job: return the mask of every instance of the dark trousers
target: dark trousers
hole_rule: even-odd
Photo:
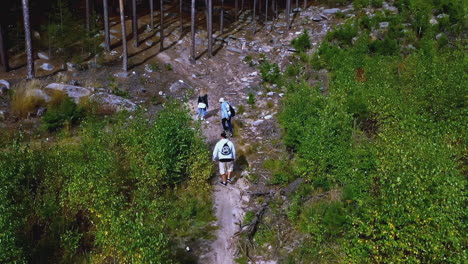
[[[222,124],[223,128],[225,131],[229,131],[232,134],[233,131],[232,128],[231,118],[230,117],[228,118],[223,118],[222,120]]]

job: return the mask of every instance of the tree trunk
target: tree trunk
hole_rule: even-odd
[[[104,23],[104,31],[105,45],[105,49],[108,53],[110,50],[110,39],[109,26],[108,7],[108,0],[103,0]]]
[[[296,0],[296,8],[295,6],[296,10],[299,8],[299,0]]]
[[[268,20],[268,14],[269,2],[270,1],[266,0],[265,11],[265,22],[269,21]]]
[[[182,4],[183,4],[182,0],[179,0],[179,15],[180,23],[180,27],[181,37],[183,33],[183,11]]]
[[[253,32],[255,35],[256,29],[256,12],[257,0],[254,0],[253,9],[253,15],[252,19],[253,25]]]
[[[26,46],[27,62],[27,79],[31,79],[35,77],[34,68],[34,63],[32,51],[32,46],[31,35],[30,26],[29,9],[29,5],[28,0],[22,0],[23,10],[24,25],[25,31],[25,42]]]
[[[134,47],[138,47],[138,28],[137,11],[136,0],[132,0],[132,28],[134,43]]]
[[[192,0],[191,3],[191,42],[192,40],[191,47],[191,55],[190,60],[193,65],[195,62],[195,0]]]
[[[89,0],[85,0],[86,12],[85,10],[86,14],[86,29],[89,34],[90,28],[90,9]]]
[[[0,57],[1,61],[0,61],[3,66],[4,71],[7,72],[9,71],[8,54],[8,50],[6,46],[7,41],[6,40],[6,36],[7,36],[5,28],[3,27],[1,23],[0,24]]]
[[[235,0],[235,21],[239,20],[238,19],[238,0]]]
[[[151,30],[155,29],[154,28],[154,0],[150,0],[149,2],[150,6],[150,21],[151,19],[150,24]]]
[[[224,21],[224,0],[221,0],[221,5],[220,20],[220,34],[223,34],[224,28],[223,29],[224,23],[223,25]]]
[[[120,16],[122,32],[122,39],[123,55],[122,53],[123,61],[123,71],[126,73],[128,69],[128,63],[127,48],[126,31],[125,18],[124,11],[124,7],[123,0],[119,0]]]
[[[163,25],[164,21],[164,13],[163,0],[160,0],[160,50],[161,52],[164,48],[164,43],[163,45],[164,39],[164,29]]]
[[[211,57],[212,57],[212,47],[213,43],[212,38],[212,16],[212,0],[208,0],[208,27],[207,31],[208,35],[208,56]]]
[[[307,0],[304,0],[304,4],[303,9],[305,10],[307,7]]]
[[[290,27],[290,21],[291,5],[291,0],[287,0],[286,3],[286,15],[285,19],[286,17],[287,28],[289,31]]]
[[[244,0],[242,0],[241,3],[241,13],[244,9]]]

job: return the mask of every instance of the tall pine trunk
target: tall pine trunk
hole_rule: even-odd
[[[268,20],[268,14],[269,2],[270,1],[266,0],[265,11],[265,22],[269,21]]]
[[[27,79],[31,79],[35,77],[34,68],[34,64],[32,50],[31,32],[30,29],[29,7],[29,5],[28,0],[22,0],[23,10],[24,25],[25,31],[25,42],[26,46],[27,62]]]
[[[6,38],[6,30],[0,21],[0,61],[3,66],[4,71],[7,72],[9,71],[8,54],[6,43],[7,43]]]
[[[104,40],[105,45],[105,49],[108,53],[110,50],[110,38],[109,25],[108,6],[108,0],[103,0],[104,24],[104,34],[105,42]]]
[[[85,5],[86,11],[85,9],[86,15],[86,29],[89,34],[90,30],[90,5],[89,0],[85,0]]]
[[[123,0],[119,0],[120,16],[122,32],[122,39],[123,55],[122,53],[123,61],[123,71],[126,73],[128,69],[128,60],[127,49],[126,30],[125,20],[124,9],[124,5]]]
[[[304,0],[304,4],[303,9],[305,10],[307,7],[307,0]]]
[[[286,3],[286,18],[287,28],[289,31],[290,27],[290,21],[291,5],[291,0],[287,0]]]
[[[238,0],[235,0],[235,21],[239,20],[238,19]]]
[[[212,17],[213,19],[212,12],[212,0],[208,0],[208,26],[207,30],[208,36],[208,56],[211,57],[212,57],[213,42],[212,37]]]
[[[220,34],[223,34],[224,28],[224,0],[221,0],[221,5],[220,20]]]
[[[190,60],[193,65],[195,62],[195,0],[192,0],[191,3],[191,55]]]
[[[132,28],[134,43],[134,47],[138,47],[138,26],[137,11],[136,0],[132,0]]]
[[[183,33],[183,4],[182,0],[179,0],[179,13],[180,27],[181,37]]]
[[[256,31],[256,12],[257,0],[254,0],[253,9],[253,15],[252,19],[253,25],[253,32],[255,35]]]
[[[164,48],[164,26],[163,28],[164,20],[164,13],[163,0],[160,0],[160,50],[161,52]]]
[[[150,24],[151,30],[155,29],[154,28],[154,0],[149,0],[150,8],[150,21],[151,19]]]

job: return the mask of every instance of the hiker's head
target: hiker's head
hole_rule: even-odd
[[[206,88],[201,88],[200,91],[199,95],[203,96],[203,95],[207,94]]]
[[[221,138],[225,138],[223,139],[227,138],[227,136],[225,132],[223,131],[221,134]]]
[[[224,102],[224,98],[220,98],[219,101],[219,103],[223,103]]]

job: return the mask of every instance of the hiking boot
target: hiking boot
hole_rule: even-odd
[[[224,186],[227,186],[227,182],[220,181],[220,184]]]
[[[232,179],[231,178],[227,178],[227,182],[231,183],[232,181]]]

